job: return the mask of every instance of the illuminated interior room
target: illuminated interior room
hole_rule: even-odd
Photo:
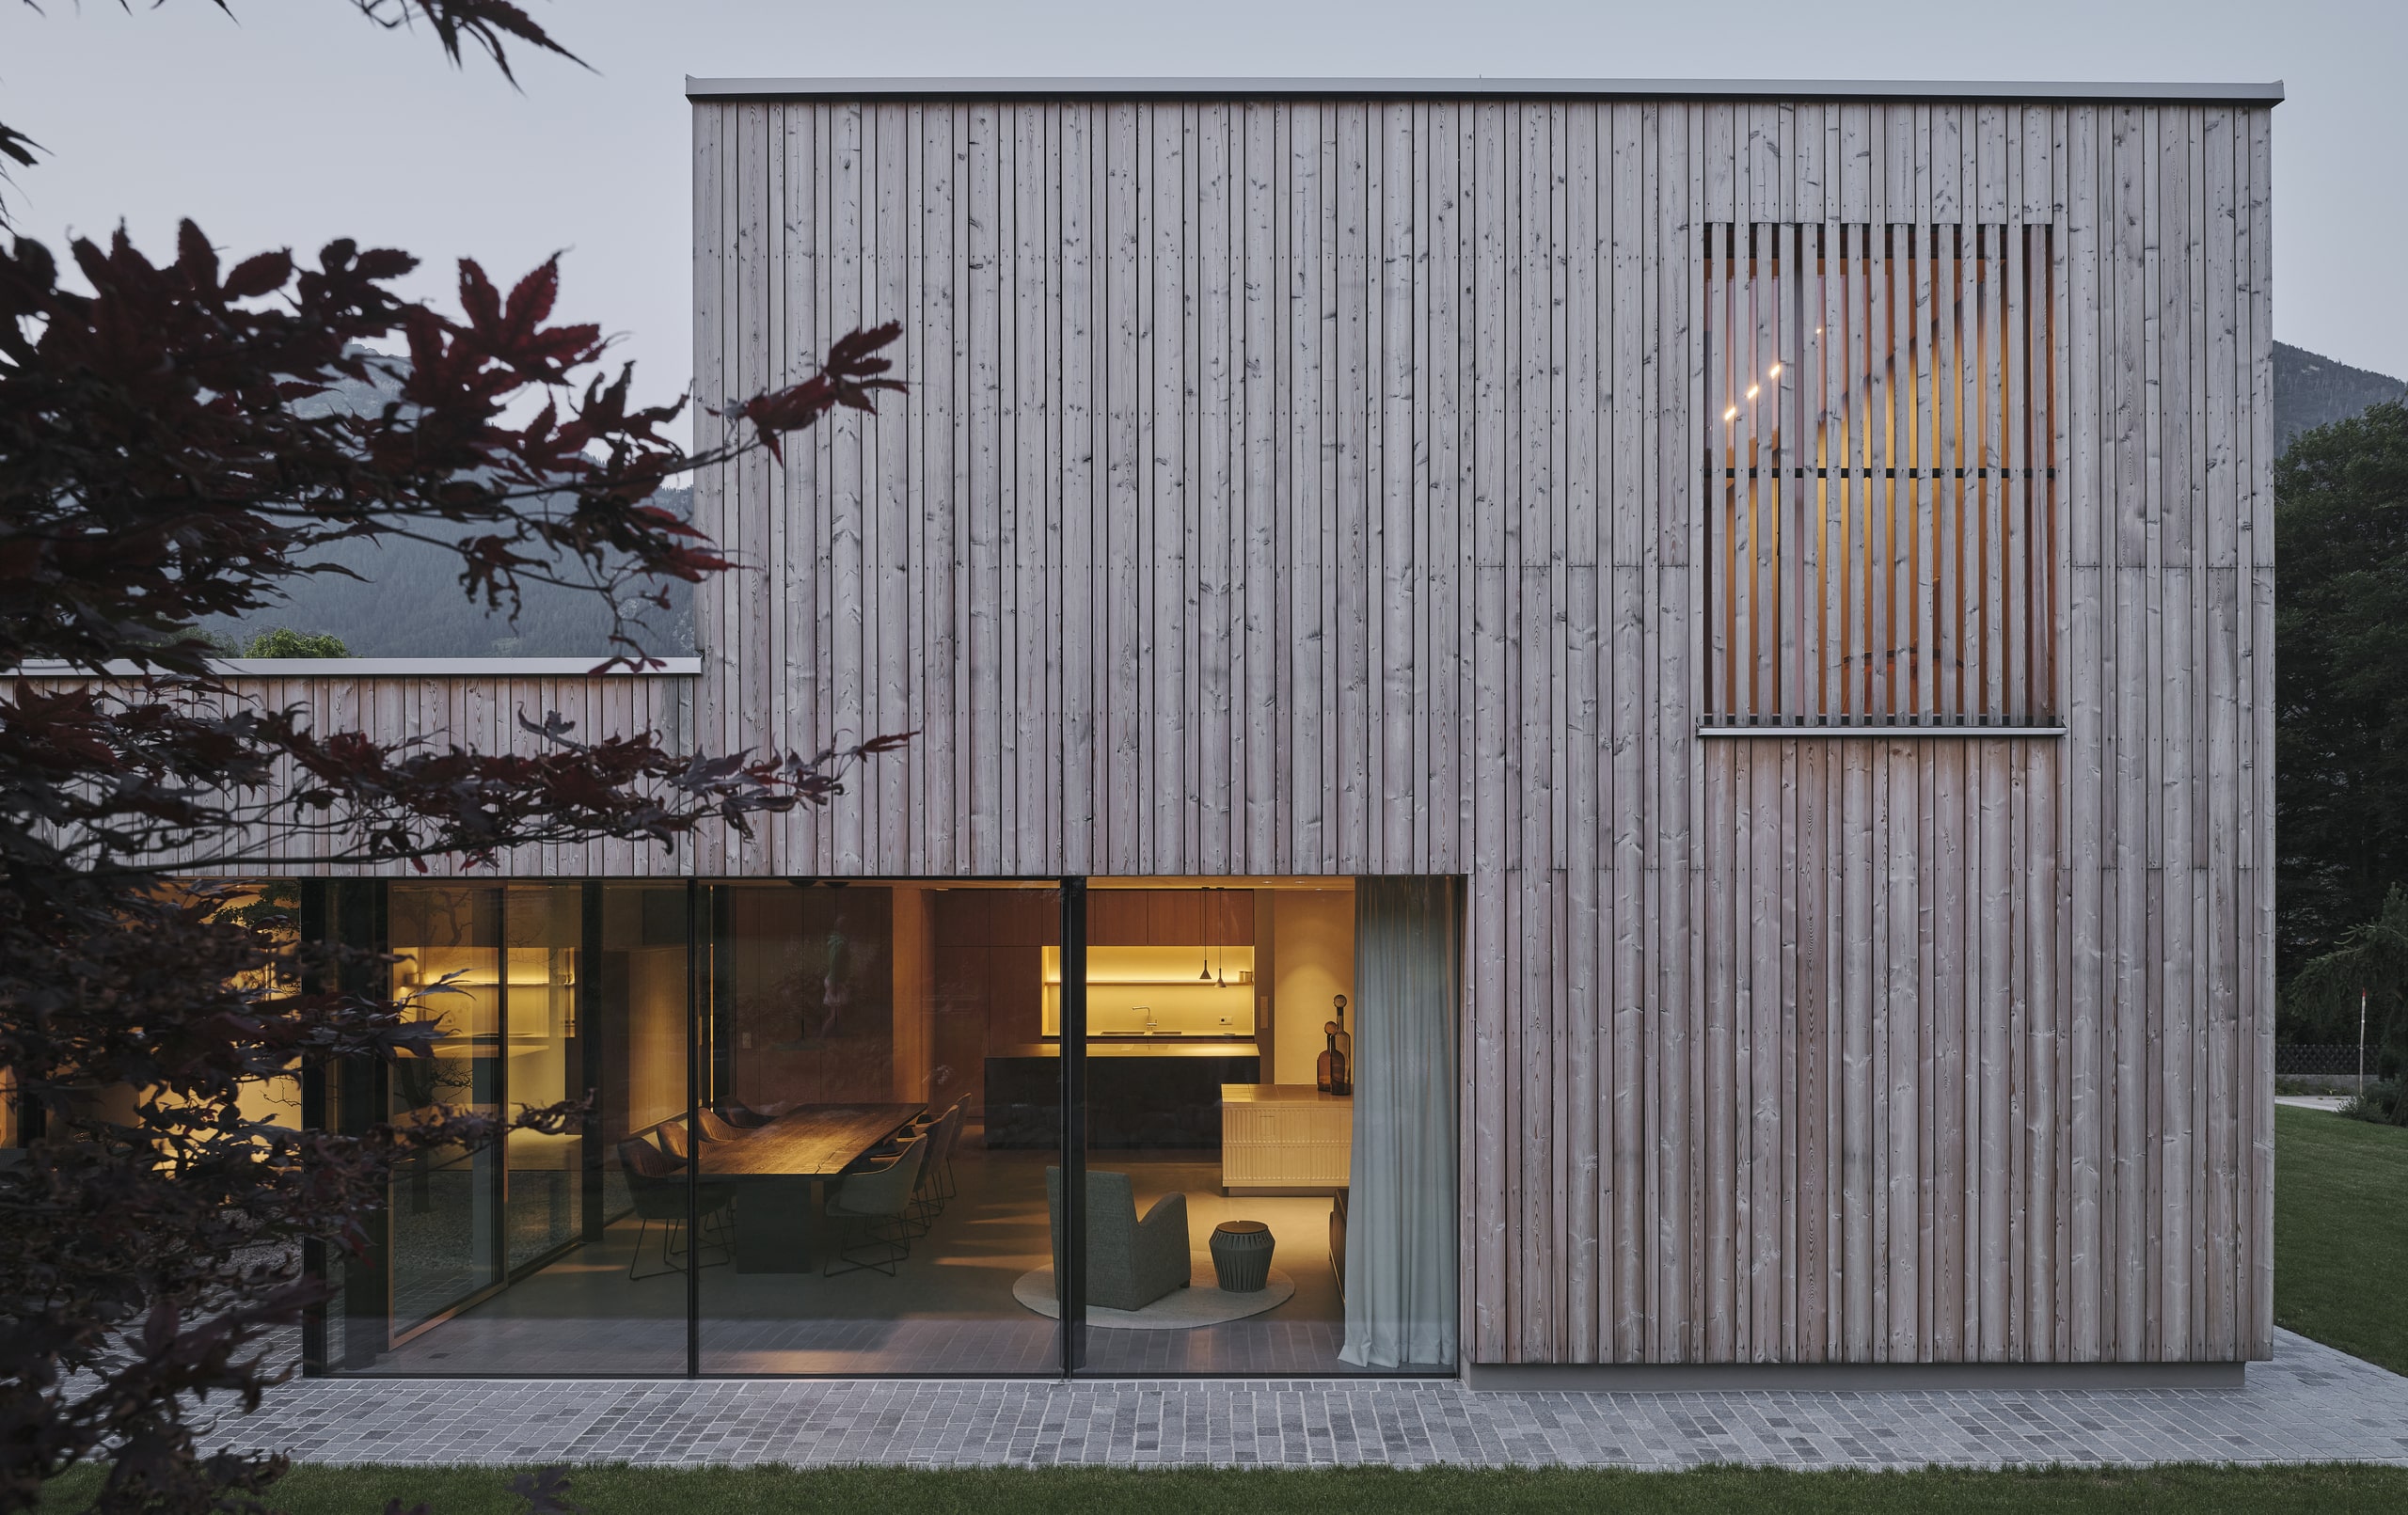
[[[1086,1252],[1078,1364],[1101,1372],[1315,1374],[1431,1371],[1446,1365],[1349,1356],[1347,1315],[1358,977],[1358,883],[1348,878],[1088,881],[1081,941],[1065,944],[1063,888],[990,881],[780,880],[713,883],[406,883],[320,892],[393,954],[391,991],[437,1028],[425,1055],[399,1059],[374,1090],[322,1080],[349,1123],[591,1101],[561,1135],[516,1131],[497,1146],[427,1151],[398,1173],[367,1255],[339,1267],[341,1298],[312,1329],[316,1371],[381,1373],[1015,1374],[1057,1372],[1064,1350],[1057,1239],[1067,1209],[1066,1154],[1084,1167]],[[1452,1248],[1451,1174],[1427,1213],[1434,1255]],[[1413,949],[1450,966],[1452,930],[1418,930]],[[1065,1057],[1078,1064],[1077,1122],[1065,1137]]]

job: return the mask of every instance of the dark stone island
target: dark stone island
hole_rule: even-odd
[[[1259,1082],[1259,1053],[1253,1040],[1150,1041],[1094,1040],[1087,1049],[1088,1147],[1218,1149],[1221,1144],[1220,1084]],[[1059,1047],[1054,1043],[1006,1046],[986,1060],[986,1145],[991,1148],[1046,1148],[1059,1145]]]

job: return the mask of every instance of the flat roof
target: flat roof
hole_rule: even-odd
[[[1299,98],[1386,99],[1507,98],[1540,99],[2107,102],[2268,104],[2284,100],[2282,82],[2241,83],[2023,81],[1604,79],[1542,78],[1019,77],[774,77],[699,78],[689,75],[685,90],[690,100],[1160,99]]]
[[[531,677],[569,678],[589,676],[614,655],[600,653],[578,657],[456,657],[210,658],[210,672],[224,677]],[[656,656],[650,668],[613,667],[608,676],[700,676],[700,655]],[[71,680],[96,676],[85,666],[52,660],[31,660],[10,669],[0,669],[0,676]],[[134,677],[150,671],[130,660],[112,660],[97,677]]]

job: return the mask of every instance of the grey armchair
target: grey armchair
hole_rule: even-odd
[[[1091,1305],[1133,1312],[1190,1283],[1191,1266],[1185,1195],[1175,1191],[1157,1200],[1141,1221],[1136,1215],[1133,1181],[1126,1172],[1090,1171],[1086,1175],[1086,1299]],[[1046,1176],[1057,1279],[1062,1253],[1061,1169],[1048,1166]]]

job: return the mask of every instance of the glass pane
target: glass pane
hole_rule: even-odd
[[[1155,888],[1118,881],[1090,885],[1086,1094],[1087,1297],[1083,1369],[1097,1374],[1323,1375],[1359,1371],[1339,1358],[1345,1326],[1336,1215],[1347,1189],[1353,1096],[1344,1078],[1327,1090],[1338,1034],[1324,1030],[1352,998],[1354,959],[1354,890],[1347,879],[1244,888]]]
[[[1059,892],[1018,885],[726,883],[707,888],[710,937],[698,1033],[703,1100],[690,1122],[672,1122],[654,1137],[699,1159],[700,1367],[709,1373],[1046,1373],[1057,1369],[1059,1343],[1050,1295],[1027,1305],[1050,1255],[1044,1170],[1059,1152],[1059,1055],[1040,1032],[1044,951],[1058,944]]]
[[[492,1114],[501,1108],[500,888],[482,885],[393,885],[388,918],[394,962],[392,991],[413,1019],[436,1025],[430,1055],[398,1057],[389,1070],[388,1118],[404,1124],[449,1111]],[[494,1150],[449,1146],[424,1149],[404,1160],[392,1178],[389,1195],[389,1322],[393,1346],[499,1284],[502,1271],[499,1161]]]
[[[622,1156],[626,1144],[685,1112],[688,1055],[687,885],[686,884],[390,885],[388,916],[399,986],[419,989],[425,1015],[445,1017],[437,1058],[402,1064],[392,1071],[390,1103],[399,1113],[472,1093],[482,1108],[515,1110],[591,1097],[590,1116],[561,1135],[512,1131],[499,1147],[416,1161],[396,1178],[390,1217],[391,1306],[373,1350],[364,1351],[360,1302],[346,1298],[344,1366],[411,1374],[681,1373],[687,1368],[688,1304],[679,1243],[687,1182],[664,1165],[648,1188],[632,1185]]]
[[[501,1097],[505,1110],[537,1109],[581,1097],[588,1086],[580,1065],[577,999],[582,895],[579,886],[512,886],[505,894],[506,971],[504,1010],[507,1025]],[[514,1279],[580,1240],[582,1131],[571,1130],[555,1135],[521,1130],[509,1133],[505,1179],[507,1270]]]

